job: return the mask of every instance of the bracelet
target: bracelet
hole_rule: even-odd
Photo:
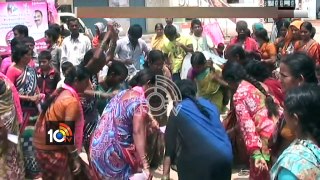
[[[263,155],[261,154],[255,154],[251,157],[254,159],[259,159],[263,158]]]

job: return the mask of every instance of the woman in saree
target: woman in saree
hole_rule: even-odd
[[[165,35],[164,34],[164,27],[162,23],[158,23],[155,25],[155,29],[156,33],[152,38],[151,42],[152,50],[160,50],[160,52],[163,48],[163,46],[165,42],[167,39]]]
[[[294,53],[289,55],[281,60],[280,67],[280,77],[281,87],[284,94],[285,94],[290,90],[306,83],[311,84],[318,84],[318,80],[316,76],[315,67],[316,67],[314,61],[304,53]],[[282,117],[277,126],[277,131],[275,134],[274,142],[277,152],[274,151],[275,157],[281,154],[283,150],[289,146],[291,142],[295,139],[295,130],[286,125],[286,121]]]
[[[20,131],[21,133],[21,140],[25,164],[26,178],[35,179],[40,177],[40,170],[37,164],[36,160],[34,156],[34,150],[32,145],[32,141],[34,130],[34,126],[36,122],[39,112],[37,106],[41,100],[41,96],[37,87],[37,74],[35,69],[27,66],[31,59],[31,51],[27,45],[23,44],[17,44],[15,49],[12,53],[12,57],[14,64],[10,66],[7,72],[7,76],[15,86],[19,93],[19,95],[23,113],[23,120]]]
[[[267,29],[261,28],[263,29],[257,29],[255,33],[256,39],[259,45],[259,50],[261,54],[261,60],[263,63],[264,61],[267,66],[270,72],[271,72],[275,69],[276,65],[276,61],[277,55],[276,46],[269,40],[268,33],[266,30]]]
[[[22,150],[20,143],[16,144],[8,140],[8,134],[16,135],[16,136],[20,137],[19,126],[23,121],[22,116],[22,110],[20,104],[19,95],[16,89],[13,84],[5,75],[0,72],[0,179],[4,179],[25,180],[25,173]]]
[[[81,92],[79,95],[81,104],[83,109],[84,116],[85,122],[84,136],[83,141],[84,139],[84,146],[86,151],[88,153],[91,134],[93,131],[100,117],[99,114],[97,107],[97,103],[95,97],[89,95],[89,96],[85,93]],[[90,83],[87,88],[86,90],[91,90],[96,89],[99,83],[97,74],[91,74],[90,77]],[[95,51],[93,48],[85,53],[84,59],[81,63],[81,67],[82,65],[83,67],[87,65],[94,55]],[[105,53],[101,53],[99,57],[99,59],[103,60],[106,58],[104,54]]]
[[[177,81],[177,86],[182,96],[182,101],[177,104],[177,107],[181,107],[177,114],[171,112],[165,134],[165,140],[166,148],[162,180],[169,180],[170,168],[171,165],[177,165],[177,168],[179,179],[184,180],[196,180],[194,179],[209,180],[215,179],[224,180],[231,180],[232,160],[232,148],[229,140],[220,120],[220,114],[216,106],[209,101],[203,98],[196,98],[197,90],[196,84],[190,80]]]
[[[269,89],[272,95],[275,97],[282,107],[283,107],[284,98],[284,94],[282,90],[280,81],[276,79],[272,78],[272,74],[271,73],[267,67],[264,62],[253,60],[252,59],[245,67],[247,72],[250,76],[254,78],[260,82],[265,84]]]
[[[286,37],[285,35],[284,45],[282,49],[281,54],[282,56],[286,55],[291,54],[294,52],[294,47],[297,41],[299,41],[301,39],[300,34],[300,28],[303,21],[299,20],[296,20],[292,21],[287,32]]]
[[[36,157],[41,169],[42,179],[49,179],[70,180],[74,179],[74,175],[80,172],[80,163],[79,154],[82,150],[84,119],[82,108],[79,99],[78,93],[83,93],[86,88],[88,87],[90,74],[87,69],[79,65],[79,66],[68,69],[65,78],[65,83],[62,88],[57,89],[42,105],[42,111],[36,124],[35,133],[33,143],[36,150]],[[74,129],[73,133],[74,145],[47,144],[46,139],[47,134],[46,127],[49,122],[64,123],[74,123]]]
[[[164,55],[161,51],[157,50],[151,50],[148,55],[148,58],[145,64],[145,68],[150,70],[154,72],[158,75],[157,79],[160,81],[163,81],[163,86],[157,89],[158,95],[152,96],[149,99],[150,111],[151,115],[158,123],[160,127],[166,126],[168,121],[167,110],[169,99],[169,97],[174,97],[171,91],[173,90],[169,88],[172,82],[171,79],[171,73],[169,69],[165,64],[165,60]],[[155,131],[157,132],[150,133],[147,138],[148,147],[148,155],[150,162],[150,166],[153,170],[157,168],[162,164],[164,153],[164,135],[159,131]]]
[[[282,49],[284,45],[285,41],[285,38],[287,33],[289,29],[290,23],[288,20],[283,19],[282,21],[281,19],[281,24],[279,26],[279,38],[278,36],[274,42],[275,45],[277,49],[277,53],[281,55]]]
[[[84,59],[81,63],[82,67],[87,67],[95,60],[98,62],[94,64],[96,68],[92,69],[88,68],[90,72],[90,83],[86,90],[89,91],[96,90],[99,84],[97,73],[107,64],[113,59],[115,47],[115,43],[118,37],[116,33],[110,31],[115,27],[109,26],[109,30],[104,36],[99,47],[95,49],[90,50],[85,54]],[[84,130],[84,146],[87,153],[89,151],[89,147],[91,135],[97,124],[100,118],[97,106],[97,102],[94,92],[93,94],[89,94],[81,92],[79,95],[83,110],[84,114],[85,123]],[[104,51],[108,51],[106,56]]]
[[[147,98],[146,90],[154,86],[155,80],[155,75],[150,69],[145,69],[137,73],[130,82],[132,88],[119,92],[119,94],[112,98],[104,110],[101,118],[93,134],[90,147],[90,158],[92,167],[101,179],[120,179],[127,180],[134,174],[138,172],[144,173],[146,179],[151,177],[150,168],[147,157],[147,144],[146,139],[147,133],[147,129],[150,119],[148,113],[149,113],[146,96]]]
[[[320,54],[319,43],[315,41],[315,40],[311,38],[311,35],[313,27],[311,23],[309,22],[303,22],[300,28],[301,40],[296,42],[295,47],[295,52],[304,52],[315,61],[316,65],[319,65],[320,61]]]
[[[222,80],[221,75],[221,68],[215,65],[213,67],[209,67],[208,68],[206,59],[203,53],[199,52],[196,52],[192,54],[191,61],[192,68],[189,72],[189,79],[195,80],[196,83],[199,90],[198,92],[198,96],[205,98],[209,100],[217,106],[220,113],[222,113],[227,109],[225,109],[228,102],[229,101],[224,98],[228,98],[224,95],[224,90],[225,92],[224,85],[226,88],[227,84],[227,83]]]
[[[243,136],[247,152],[250,157],[249,161],[250,163],[250,179],[255,180],[270,180],[269,171],[269,167],[271,164],[271,152],[268,143],[272,136],[279,117],[282,113],[279,104],[268,92],[267,86],[251,77],[247,74],[243,66],[242,66],[236,62],[227,63],[222,73],[224,78],[228,83],[233,94],[233,103],[235,112],[242,136]]]
[[[171,81],[171,74],[169,69],[165,64],[165,58],[163,53],[159,50],[153,50],[149,52],[147,62],[145,63],[145,67],[146,69],[150,69],[152,71],[156,74],[162,76],[164,81]],[[159,126],[165,126],[167,122],[167,110],[165,105],[162,99],[158,99],[160,98],[155,96],[149,99],[149,101],[150,106],[155,108],[151,108],[151,112],[153,116],[157,116],[156,117],[157,122],[158,120]],[[159,93],[163,93],[160,95],[165,98],[164,101],[168,101],[166,93],[163,91],[159,90]],[[163,86],[167,91],[171,93],[168,87]],[[154,110],[152,109],[157,109],[157,111],[152,112]],[[163,107],[159,109],[158,107],[162,107],[160,106],[163,105]]]
[[[271,170],[271,180],[318,180],[320,177],[320,139],[319,135],[320,129],[320,122],[319,118],[320,114],[319,107],[320,109],[320,88],[316,85],[306,84],[289,91],[286,96],[285,105],[285,111],[284,115],[287,123],[291,128],[296,130],[296,138],[284,152],[280,156],[277,161],[273,166]]]

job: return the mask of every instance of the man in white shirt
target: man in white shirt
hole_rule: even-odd
[[[118,60],[124,63],[128,69],[128,73],[129,77],[131,77],[135,75],[141,68],[140,58],[144,58],[145,59],[149,52],[149,49],[145,41],[141,39],[142,35],[142,27],[136,24],[131,26],[130,27],[128,31],[128,36],[121,39],[117,41],[117,45],[115,50],[115,54],[118,56]]]
[[[71,62],[74,66],[79,65],[83,60],[85,53],[91,49],[91,42],[89,38],[83,34],[79,32],[79,22],[77,18],[72,18],[68,20],[68,27],[71,33],[71,35],[65,38],[64,39],[61,46],[61,64],[67,61]]]

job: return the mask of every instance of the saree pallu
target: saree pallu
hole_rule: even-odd
[[[295,51],[301,52],[305,52],[309,57],[313,59],[317,66],[320,62],[320,54],[319,43],[312,39],[309,42],[304,45],[301,44],[301,41],[296,42],[295,47]]]
[[[33,137],[35,128],[35,124],[37,120],[38,116],[38,112],[36,108],[23,108],[22,107],[23,111],[24,122],[28,122],[27,123],[21,135],[20,141],[22,145],[22,150],[23,152],[26,175],[26,178],[39,178],[40,176],[40,169],[36,160],[34,152],[33,141]]]
[[[92,136],[92,139],[90,145],[90,159],[92,167],[101,179],[119,179],[128,180],[131,175],[135,173],[134,169],[129,162],[124,152],[127,149],[134,144],[133,140],[132,131],[133,122],[132,119],[135,113],[148,113],[147,103],[143,93],[143,89],[140,87],[135,87],[131,89],[139,93],[139,97],[135,97],[122,101],[122,98],[129,90],[122,91],[111,100],[106,107],[100,120]]]
[[[162,51],[162,49],[166,40],[167,40],[165,35],[160,36],[162,37],[157,37],[157,35],[155,35],[152,37],[151,44],[153,50],[158,50]]]
[[[36,156],[37,158],[42,171],[42,179],[45,180],[96,180],[98,179],[94,173],[94,171],[90,169],[89,165],[87,164],[80,158],[81,172],[76,175],[75,176],[72,172],[73,159],[69,157],[68,151],[64,150],[48,151],[42,150],[38,150],[37,148],[36,152]]]
[[[97,107],[97,102],[95,98],[87,97],[80,97],[80,100],[82,107],[84,115],[84,120],[85,120],[83,132],[83,145],[87,153],[89,152],[89,148],[91,135],[93,132],[100,118],[99,113]],[[98,86],[98,82],[97,75],[96,77],[95,75],[91,77],[91,80],[93,88],[96,89]]]
[[[15,88],[9,79],[8,79],[0,72],[0,80],[4,82],[3,88],[5,88],[4,92],[0,94],[0,122],[1,126],[7,130],[8,134],[13,134],[19,136],[19,115],[22,114],[20,109],[16,107],[15,102],[15,96],[14,94]],[[21,149],[20,143],[16,144],[8,142],[6,150],[2,147],[4,146],[0,146],[0,153],[2,154],[0,157],[0,179],[6,179],[21,180],[25,179],[24,168],[23,155]],[[2,139],[0,139],[0,144],[3,145]]]
[[[47,180],[55,179],[62,180],[68,180],[72,179],[72,174],[71,170],[69,166],[69,159],[68,152],[63,150],[57,151],[50,151],[38,150],[38,148],[35,152],[39,165],[41,168],[42,179]]]
[[[34,132],[34,126],[39,114],[35,103],[26,101],[21,101],[22,110],[23,114],[23,121],[22,126],[20,130],[21,132],[21,136],[20,141],[21,141],[24,158],[25,167],[26,173],[26,178],[36,178],[40,177],[40,171],[39,167],[35,158],[34,149],[32,143],[33,136]],[[35,69],[31,68],[32,67],[27,66],[22,74],[16,80],[15,84],[20,95],[32,96],[36,94],[37,84],[37,75]]]

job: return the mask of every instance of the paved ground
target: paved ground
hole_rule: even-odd
[[[238,174],[237,170],[234,170],[234,173],[232,175],[232,180],[249,180],[249,177],[247,176],[241,176],[241,177],[236,174]],[[154,176],[153,179],[156,180],[160,180],[162,176],[162,171],[157,170],[159,171],[154,172]],[[170,172],[170,179],[173,180],[178,180],[178,176],[176,172],[172,170]]]

